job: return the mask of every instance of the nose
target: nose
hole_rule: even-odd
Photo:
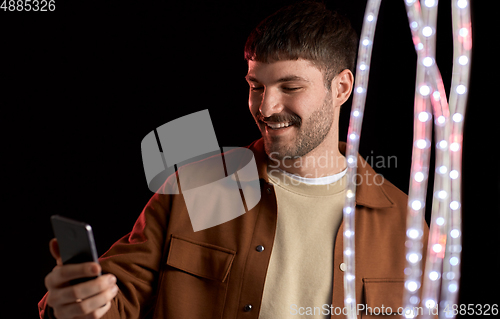
[[[261,114],[265,117],[269,117],[274,114],[280,113],[284,108],[283,104],[280,99],[279,94],[280,93],[270,88],[266,88],[263,93],[262,97],[262,101],[259,110]]]

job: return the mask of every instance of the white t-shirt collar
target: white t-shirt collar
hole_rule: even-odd
[[[299,182],[311,185],[326,185],[334,183],[341,179],[346,173],[347,172],[347,168],[340,172],[336,174],[317,178],[310,178],[304,177],[294,174],[287,172],[279,168],[277,168],[279,171],[293,179],[299,181]]]

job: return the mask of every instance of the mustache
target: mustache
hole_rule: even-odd
[[[292,122],[292,123],[297,125],[299,127],[302,121],[300,117],[294,114],[286,114],[288,113],[280,114],[274,114],[269,117],[264,117],[259,111],[256,115],[256,117],[259,121],[268,122]]]

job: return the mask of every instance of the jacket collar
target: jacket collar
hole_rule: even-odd
[[[392,207],[394,203],[384,190],[382,186],[385,181],[382,175],[378,175],[364,159],[358,154],[358,163],[356,179],[356,205],[365,206],[371,208],[377,208]],[[261,138],[248,146],[249,149],[252,150],[255,156],[259,178],[269,183],[267,171],[268,159],[266,152],[265,154],[263,139]],[[346,142],[339,142],[339,150],[344,156],[346,151]]]

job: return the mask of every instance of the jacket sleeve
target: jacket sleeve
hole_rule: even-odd
[[[131,232],[119,240],[103,255],[99,259],[102,269],[102,273],[111,273],[116,276],[119,291],[114,299],[110,309],[103,318],[108,319],[126,318],[131,319],[143,317],[154,305],[158,279],[160,273],[165,243],[165,238],[169,219],[173,196],[155,193],[152,197],[138,218]],[[54,318],[52,309],[46,305],[47,293],[38,304],[40,319]]]

